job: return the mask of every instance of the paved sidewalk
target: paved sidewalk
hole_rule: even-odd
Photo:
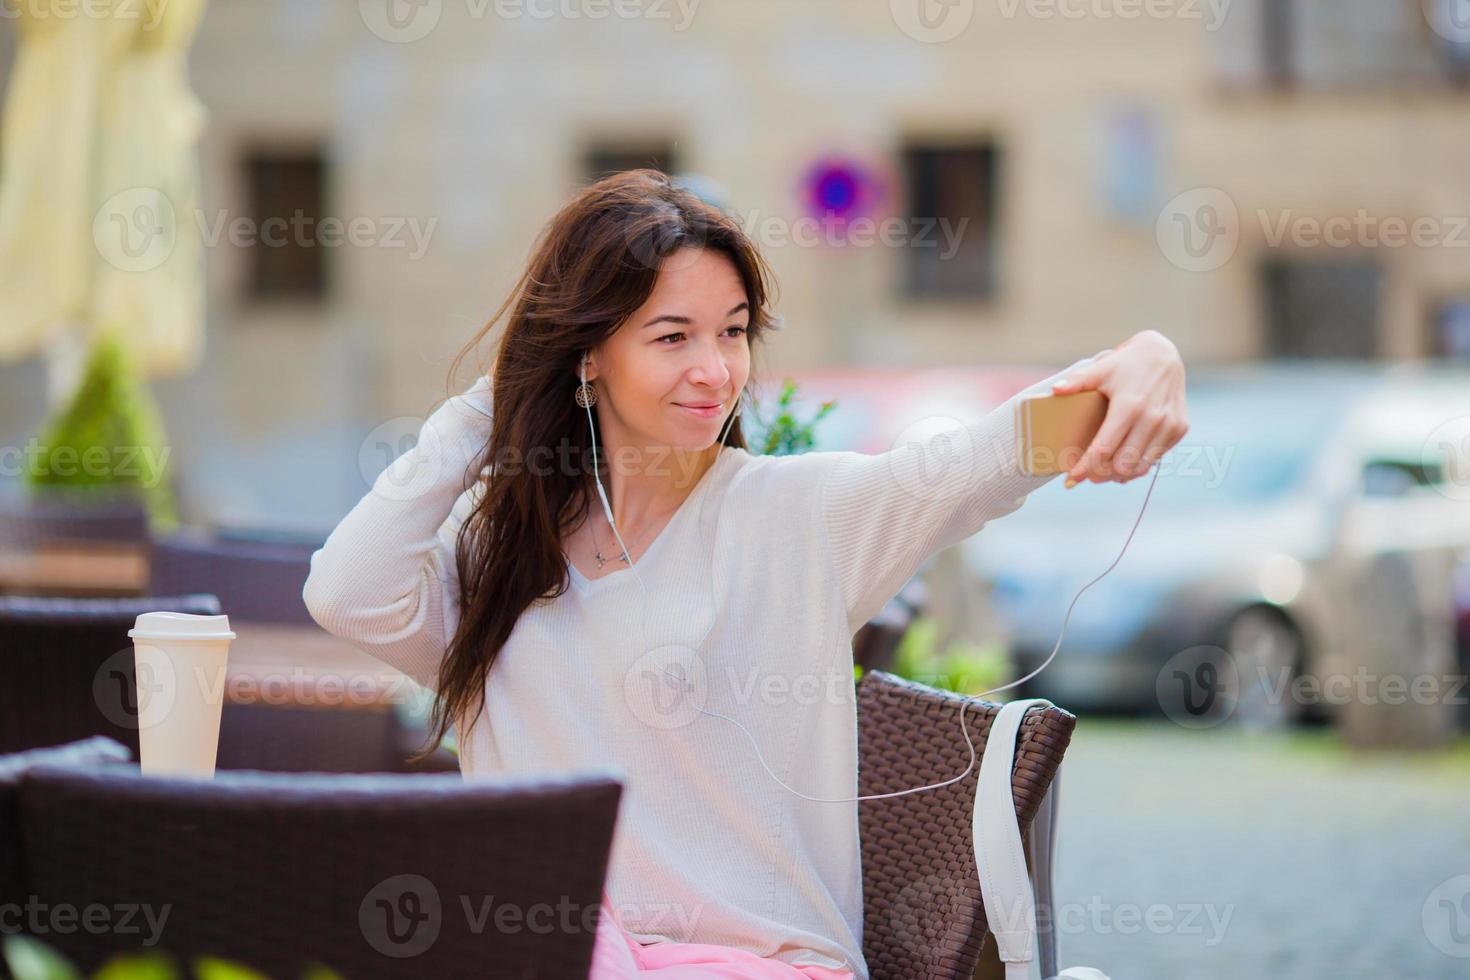
[[[1083,717],[1064,765],[1058,875],[1061,966],[1093,965],[1117,980],[1258,980],[1470,978],[1470,742],[1440,755],[1359,755],[1337,745],[1330,731],[1318,728],[1280,738],[1218,729],[1190,732],[1166,722],[1133,722]]]

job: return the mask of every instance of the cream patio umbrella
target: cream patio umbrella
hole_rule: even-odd
[[[0,363],[45,353],[52,363],[50,401],[59,405],[75,387],[83,355],[98,330],[116,333],[142,377],[177,375],[196,366],[202,349],[204,290],[195,148],[207,114],[187,83],[187,55],[205,0],[89,0],[28,0],[15,8],[20,44],[5,108],[0,161]]]

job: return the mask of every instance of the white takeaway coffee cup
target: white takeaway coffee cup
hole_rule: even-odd
[[[139,614],[128,635],[133,638],[137,687],[140,769],[144,774],[214,776],[230,641],[235,638],[226,615],[202,615],[162,611]]]

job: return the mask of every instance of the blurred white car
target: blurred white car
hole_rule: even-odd
[[[1470,545],[1470,440],[1455,435],[1470,418],[1470,374],[1423,368],[1279,362],[1237,369],[1190,370],[1188,402],[1189,434],[1164,459],[1147,509],[1121,562],[1078,598],[1057,657],[1021,690],[1076,710],[1163,710],[1169,714],[1227,712],[1237,719],[1272,724],[1361,704],[1385,675],[1436,677],[1441,697],[1452,697],[1455,624],[1451,580],[1458,551]],[[1021,676],[1037,668],[1053,650],[1073,596],[1113,562],[1138,517],[1151,477],[1124,484],[1083,484],[1065,491],[1059,478],[1031,495],[1020,509],[967,540],[963,551],[978,588],[987,588]],[[1211,686],[1227,695],[1206,705],[1199,695]]]

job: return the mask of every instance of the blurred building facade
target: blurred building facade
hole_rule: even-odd
[[[607,170],[649,163],[711,180],[775,267],[787,325],[760,366],[769,373],[828,364],[1064,363],[1151,326],[1166,332],[1195,363],[1293,356],[1389,359],[1470,355],[1470,28],[1452,0],[957,0],[947,5],[839,0],[369,0],[212,0],[190,61],[193,86],[211,114],[202,157],[210,305],[206,362],[194,375],[157,381],[199,517],[329,523],[351,504],[445,391],[448,361],[506,297],[541,226],[577,187]],[[38,367],[0,368],[6,441],[34,432]]]

